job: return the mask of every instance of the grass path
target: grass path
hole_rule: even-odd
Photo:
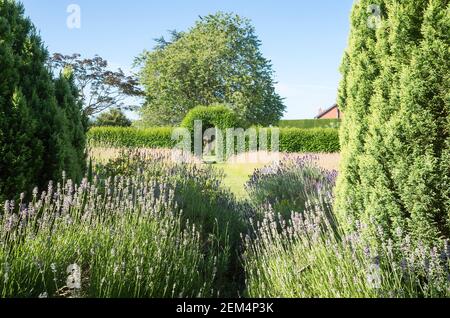
[[[261,168],[266,164],[262,163],[249,163],[231,164],[228,163],[224,164],[219,164],[215,165],[215,167],[224,171],[225,175],[224,186],[228,188],[235,194],[238,199],[244,199],[248,197],[248,195],[245,189],[245,185],[250,178],[254,171]]]

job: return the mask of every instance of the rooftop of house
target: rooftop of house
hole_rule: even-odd
[[[320,109],[319,112],[319,113],[315,118],[315,119],[319,119],[323,117],[330,112],[337,108],[338,110],[338,106],[339,105],[335,104],[329,108],[325,110]]]

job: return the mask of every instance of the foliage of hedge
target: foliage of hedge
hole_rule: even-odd
[[[176,143],[172,139],[172,134],[173,128],[167,127],[159,127],[142,129],[118,127],[94,127],[89,130],[88,135],[88,139],[90,147],[107,147],[148,148],[172,148]]]
[[[203,131],[209,128],[216,127],[223,129],[237,127],[241,126],[239,119],[236,113],[232,110],[224,105],[217,104],[212,106],[199,106],[189,111],[188,113],[182,122],[181,126],[190,130],[193,131],[194,127],[195,121],[199,120],[202,121]]]
[[[280,131],[280,150],[283,152],[292,153],[296,152],[331,153],[338,152],[340,151],[339,132],[337,129],[327,128],[304,129],[294,128],[282,128]]]
[[[143,129],[110,127],[94,127],[88,133],[89,145],[92,147],[128,147],[157,148],[169,148],[174,147],[176,143],[171,139],[173,128],[168,127],[160,128],[149,128]],[[305,152],[320,153],[318,152],[332,153],[340,151],[339,134],[337,129],[323,128],[311,129],[283,128],[280,131],[280,151],[288,153],[301,152]]]
[[[303,120],[281,120],[279,123],[279,127],[282,128],[301,128],[305,129],[318,128],[339,128],[341,123],[341,119],[305,119]]]

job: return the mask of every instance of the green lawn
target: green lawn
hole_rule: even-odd
[[[261,163],[245,163],[233,164],[228,163],[224,164],[219,164],[215,165],[218,169],[222,169],[225,173],[224,186],[228,187],[238,198],[243,199],[248,197],[247,193],[245,189],[245,184],[256,169],[262,168],[265,165]]]

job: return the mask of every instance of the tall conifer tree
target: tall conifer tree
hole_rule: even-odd
[[[449,155],[450,131],[449,127],[450,113],[450,9],[448,0],[386,0],[381,5],[382,21],[375,31],[375,40],[369,50],[374,53],[374,66],[377,70],[375,78],[369,73],[358,78],[355,74],[362,74],[354,62],[360,60],[360,53],[351,46],[344,60],[340,99],[346,116],[342,131],[343,157],[342,174],[338,183],[337,210],[341,216],[349,216],[354,219],[361,218],[382,227],[390,237],[395,237],[399,231],[410,234],[417,240],[431,243],[440,237],[449,237],[449,192],[450,164]],[[361,1],[354,7],[353,20],[358,12],[363,16],[368,3]],[[352,38],[361,33],[360,25],[352,24]],[[365,90],[370,91],[369,99],[356,99]],[[365,109],[363,115],[358,117],[361,109]],[[359,131],[365,131],[360,135],[354,134]],[[372,228],[372,234],[379,232]]]
[[[48,54],[38,34],[30,20],[24,16],[24,9],[22,5],[12,0],[0,0],[0,200],[13,199],[23,192],[30,192],[33,187],[45,188],[50,180],[59,180],[64,169],[69,177],[79,179],[84,169],[84,157],[79,153],[85,153],[84,129],[80,128],[81,112],[76,96],[76,91],[69,79],[61,79],[63,88],[55,95],[55,81],[47,66]]]
[[[58,105],[62,114],[62,122],[60,127],[62,143],[62,159],[60,163],[59,173],[65,171],[70,178],[77,182],[81,181],[86,169],[86,126],[87,122],[82,111],[82,105],[78,97],[78,91],[74,83],[73,74],[70,69],[66,69],[55,82],[55,93]]]

